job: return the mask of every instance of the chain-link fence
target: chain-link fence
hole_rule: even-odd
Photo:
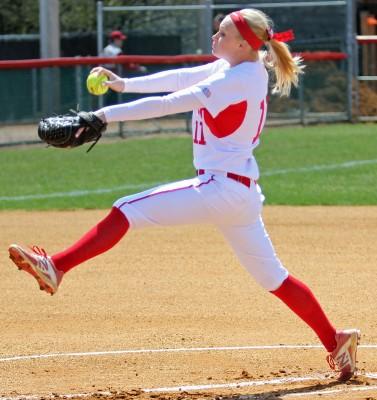
[[[254,7],[266,12],[274,22],[276,31],[282,31],[293,28],[297,39],[290,44],[292,52],[321,52],[322,56],[306,61],[306,69],[298,89],[294,89],[290,98],[270,96],[269,115],[269,123],[308,123],[316,121],[334,121],[352,119],[352,83],[355,72],[352,68],[355,42],[353,0],[309,1],[289,1],[269,2],[255,1],[251,4],[243,1],[230,5],[220,1],[201,0],[195,4],[184,2],[152,7],[145,6],[121,7],[104,7],[101,1],[97,3],[98,21],[98,51],[105,45],[106,34],[116,26],[128,34],[130,38],[140,35],[158,36],[172,39],[171,43],[184,54],[194,54],[207,52],[213,28],[212,24],[214,16],[220,13],[226,14],[236,9]],[[11,69],[2,69],[0,73],[0,102],[3,112],[0,116],[1,124],[26,123],[35,123],[40,117],[54,113],[64,113],[71,108],[92,109],[104,104],[128,101],[140,97],[140,95],[126,94],[118,95],[111,93],[99,99],[89,95],[84,84],[91,65],[80,65],[49,68]],[[172,65],[168,63],[145,65],[147,71],[143,72],[127,67],[118,67],[122,76],[132,76],[194,64]],[[163,131],[166,127],[161,119],[152,122],[152,131]],[[122,134],[130,131],[124,123],[115,129]],[[187,129],[186,116],[182,116],[179,129]],[[132,124],[132,132],[146,130],[142,127]]]

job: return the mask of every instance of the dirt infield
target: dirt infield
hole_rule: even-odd
[[[258,286],[241,266],[218,232],[211,226],[191,226],[130,232],[114,249],[68,273],[58,293],[52,297],[38,290],[36,282],[13,266],[8,258],[7,248],[10,243],[37,244],[52,253],[70,244],[102,217],[107,211],[26,212],[0,212],[1,307],[0,312],[0,398],[36,399],[62,396],[66,398],[163,399],[241,398],[246,399],[377,399],[377,328],[376,267],[377,207],[265,207],[265,221],[280,258],[292,273],[306,282],[316,294],[335,325],[339,327],[359,327],[362,332],[362,345],[359,350],[359,376],[346,385],[337,384],[327,366],[324,349],[309,346],[320,344],[313,333],[277,299]]]

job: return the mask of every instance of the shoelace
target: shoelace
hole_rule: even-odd
[[[42,256],[47,257],[47,255],[46,251],[42,248],[39,247],[35,245],[33,245],[32,247],[31,245],[31,250],[38,255]]]
[[[329,367],[333,370],[337,369],[336,368],[336,364],[334,359],[332,355],[330,354],[326,357],[326,361],[328,362]]]

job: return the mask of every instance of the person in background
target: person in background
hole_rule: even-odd
[[[125,54],[123,48],[124,41],[127,40],[127,36],[119,30],[115,30],[110,33],[110,43],[103,49],[102,56],[107,57],[116,57]],[[142,73],[147,71],[147,68],[145,66],[135,63],[129,63],[124,65],[125,71],[140,72]],[[122,71],[117,70],[117,64],[105,64],[104,67],[111,70],[116,73],[121,73]]]
[[[220,25],[223,20],[224,20],[225,16],[224,14],[220,13],[218,15],[217,13],[213,19],[213,23],[212,28],[213,26],[213,32],[214,34],[218,32],[219,30]]]
[[[116,57],[124,54],[123,45],[125,40],[127,40],[127,36],[122,31],[118,30],[114,30],[109,34],[110,42],[103,50],[101,56],[108,57]],[[102,65],[106,68],[117,74],[120,74],[130,72],[142,73],[147,71],[146,67],[136,63],[120,64],[111,63]],[[118,103],[118,95],[114,92],[110,92],[105,98],[105,104],[109,105]]]
[[[126,41],[127,37],[127,36],[120,31],[119,30],[115,30],[111,32],[110,37],[110,42],[103,50],[103,56],[110,57],[115,57],[123,54],[123,44],[125,39]]]

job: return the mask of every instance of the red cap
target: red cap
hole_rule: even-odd
[[[125,35],[120,31],[112,31],[110,35],[111,39],[118,39],[123,40],[127,39],[127,36]]]

